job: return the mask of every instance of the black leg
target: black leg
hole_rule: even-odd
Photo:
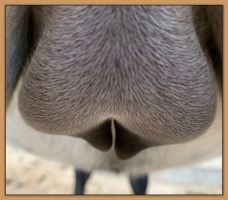
[[[84,193],[85,185],[90,175],[90,173],[80,170],[75,170],[75,177],[76,175],[75,179],[76,181],[74,190],[74,194],[79,195],[85,194]]]
[[[146,192],[148,181],[148,176],[146,175],[142,176],[133,176],[135,177],[131,176],[129,177],[130,183],[133,190],[134,194],[139,195],[144,195]]]

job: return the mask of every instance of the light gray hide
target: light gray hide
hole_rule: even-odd
[[[25,15],[30,17],[27,24],[34,28],[21,28],[21,32],[30,30],[32,42],[24,40],[25,45],[17,44],[12,48],[21,49],[28,44],[30,51],[27,56],[21,56],[23,64],[29,58],[25,67],[19,94],[19,109],[22,117],[32,128],[45,133],[58,134],[52,138],[65,138],[80,146],[77,137],[81,137],[100,150],[108,151],[111,147],[121,159],[130,158],[143,149],[150,147],[144,153],[154,151],[169,148],[171,144],[186,142],[196,138],[201,138],[213,121],[216,110],[216,95],[219,91],[217,87],[213,69],[215,63],[211,63],[210,53],[205,49],[204,40],[199,37],[204,31],[195,25],[191,6],[36,6],[31,8],[23,7],[17,8],[7,7],[13,13],[15,8]],[[7,23],[17,24],[22,19],[18,18],[12,18]],[[116,158],[104,156],[107,161],[115,160],[116,164],[121,161]],[[13,28],[7,24],[7,35],[11,36]],[[10,43],[7,42],[7,53],[11,51]],[[192,142],[180,145],[180,150]],[[7,65],[7,71],[15,66]],[[210,23],[201,22],[210,27]],[[7,76],[7,83],[12,81]],[[14,59],[13,53],[9,60]],[[49,136],[43,135],[43,139]],[[88,149],[93,148],[87,145]],[[19,63],[15,67],[20,67]],[[155,146],[166,145],[159,147]]]

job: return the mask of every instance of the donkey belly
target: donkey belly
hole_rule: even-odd
[[[221,98],[218,94],[218,102],[215,119],[207,132],[196,139],[182,144],[168,145],[157,147],[153,147],[142,151],[134,157],[127,160],[119,160],[115,153],[113,148],[106,152],[99,151],[82,139],[69,136],[45,134],[34,129],[27,125],[21,117],[18,108],[18,92],[21,85],[19,83],[7,112],[6,123],[6,134],[7,142],[16,146],[18,146],[26,150],[30,153],[34,153],[44,157],[56,160],[68,164],[72,165],[77,168],[81,168],[85,170],[104,170],[119,171],[134,174],[141,174],[164,168],[168,168],[174,166],[183,165],[204,160],[212,157],[222,153],[222,125]]]

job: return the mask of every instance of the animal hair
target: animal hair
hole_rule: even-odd
[[[133,154],[137,151],[151,146],[185,142],[191,140],[205,132],[213,121],[216,104],[216,84],[210,60],[204,52],[199,35],[196,31],[191,6],[39,6],[32,8],[34,23],[34,41],[35,46],[29,63],[24,73],[23,82],[19,97],[19,108],[22,116],[27,123],[36,129],[49,134],[61,134],[84,138],[93,145],[104,150],[109,149],[114,141],[111,123],[115,126],[115,142],[117,154],[123,157]],[[130,149],[127,142],[132,141]]]

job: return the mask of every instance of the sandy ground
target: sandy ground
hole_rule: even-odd
[[[74,179],[73,168],[59,163],[44,159],[8,145],[7,144],[6,153],[6,194],[72,194],[74,185]],[[182,168],[168,170],[150,173],[149,177],[149,183],[147,191],[147,194],[222,194],[222,157],[220,156],[206,162]],[[126,174],[117,174],[109,172],[98,172],[94,172],[87,183],[85,194],[131,194],[132,192]]]

